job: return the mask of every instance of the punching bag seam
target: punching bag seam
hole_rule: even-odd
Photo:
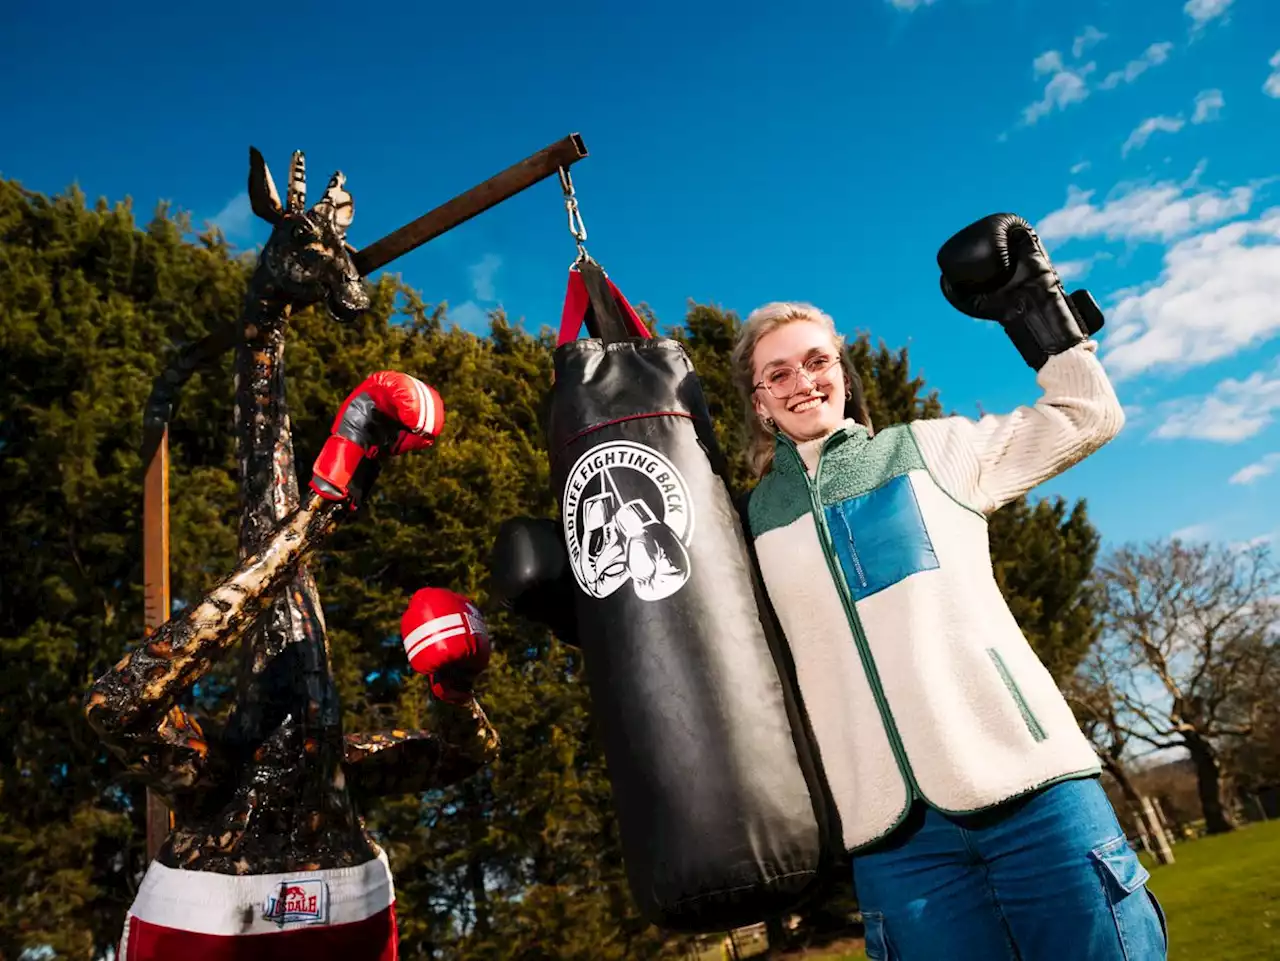
[[[562,451],[576,441],[596,431],[619,424],[635,420],[669,416],[682,417],[692,420],[696,419],[691,413],[673,410],[669,411],[650,412],[630,415],[605,421],[582,430],[569,437],[561,444],[556,452],[557,458]]]

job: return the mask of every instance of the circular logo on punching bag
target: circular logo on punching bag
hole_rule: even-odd
[[[671,596],[687,582],[691,568],[686,548],[690,543],[694,527],[693,507],[686,481],[667,458],[649,446],[627,441],[613,441],[590,449],[580,457],[568,474],[562,499],[562,516],[570,562],[579,586],[592,597],[605,598],[628,583],[640,599],[651,602]]]

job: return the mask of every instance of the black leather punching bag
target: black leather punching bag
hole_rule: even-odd
[[[576,617],[596,725],[602,734],[630,887],[641,913],[662,928],[690,932],[721,931],[791,909],[805,896],[823,867],[828,811],[786,676],[785,660],[760,605],[763,599],[735,506],[723,478],[724,466],[698,379],[680,343],[651,337],[622,295],[592,260],[572,270],[555,366],[549,425],[552,478],[576,586]],[[592,338],[576,339],[584,317]]]

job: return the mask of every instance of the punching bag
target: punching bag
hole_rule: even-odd
[[[642,915],[662,928],[687,932],[720,931],[759,921],[795,907],[819,877],[826,849],[828,810],[770,619],[761,617],[763,595],[724,475],[725,467],[697,375],[680,343],[653,337],[599,265],[587,258],[572,269],[554,366],[548,431],[552,478],[575,584],[576,619],[595,721],[603,742],[630,889]],[[577,339],[585,320],[590,338]]]

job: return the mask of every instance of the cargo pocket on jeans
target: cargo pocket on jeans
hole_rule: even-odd
[[[890,951],[883,914],[876,912],[862,912],[864,927],[865,951],[868,961],[894,961],[894,956]]]
[[[1097,866],[1103,891],[1113,917],[1125,961],[1163,961],[1167,956],[1167,932],[1163,912],[1155,898],[1144,886],[1151,876],[1122,834],[1094,849],[1090,854]]]

